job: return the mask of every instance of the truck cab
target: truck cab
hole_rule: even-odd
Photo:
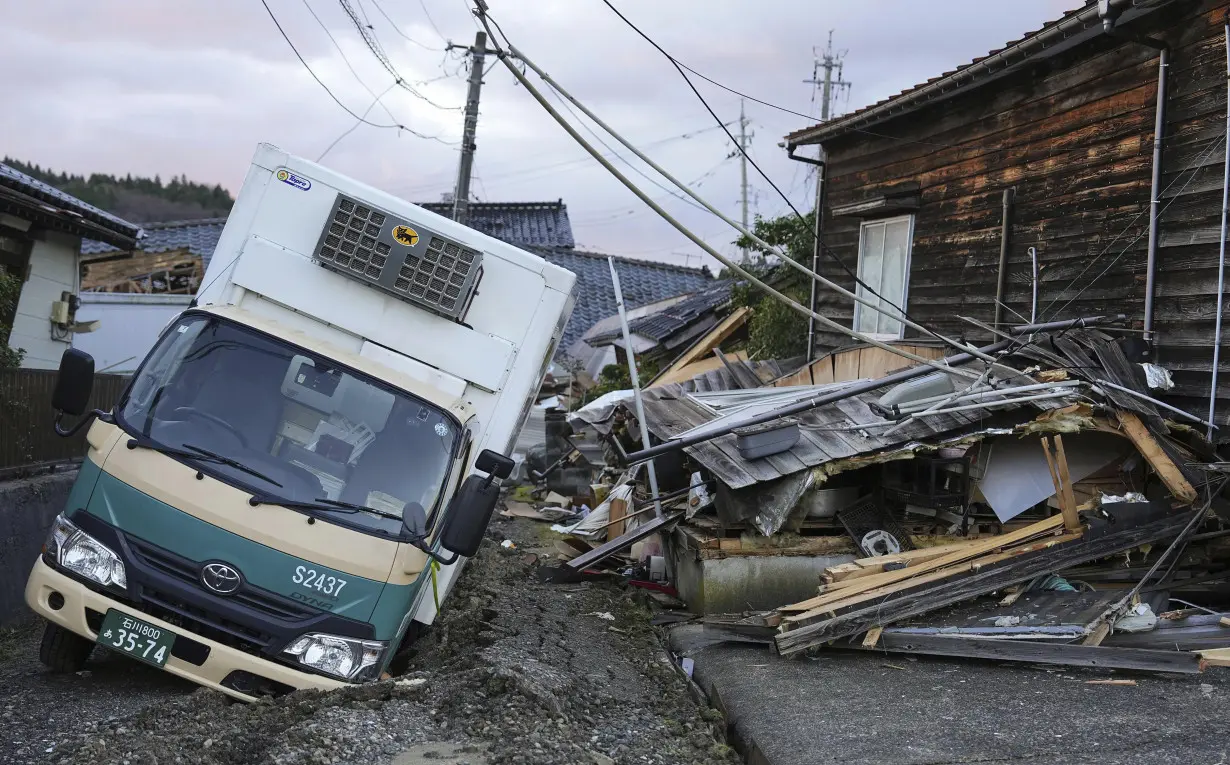
[[[27,583],[26,603],[48,621],[40,657],[55,670],[76,671],[98,644],[242,699],[309,687],[327,688],[379,678],[417,631],[432,622],[466,559],[475,553],[512,462],[506,456],[532,403],[572,306],[573,275],[527,253],[267,145],[260,146],[194,304],[168,325],[111,411],[87,412],[93,361],[79,351],[66,351],[56,389],[57,429],[65,435],[87,427],[88,451],[64,512],[57,519]]]

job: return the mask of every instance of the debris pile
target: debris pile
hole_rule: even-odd
[[[1173,383],[1167,370],[1145,361],[1138,339],[1101,318],[1015,328],[992,345],[945,359],[932,347],[928,364],[899,370],[901,359],[873,346],[839,350],[768,384],[754,374],[728,376],[730,390],[686,381],[654,385],[639,394],[652,447],[643,448],[632,392],[612,395],[569,415],[574,429],[592,431],[605,441],[610,459],[594,490],[600,496],[583,517],[554,526],[569,536],[562,571],[576,575],[606,565],[651,581],[667,580],[716,637],[766,643],[783,656],[839,648],[1194,673],[1211,664],[1230,665],[1230,586],[1230,507],[1221,496],[1230,479],[1208,422],[1161,400]]]

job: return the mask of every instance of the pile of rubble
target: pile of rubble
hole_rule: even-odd
[[[1109,322],[1089,319],[1018,328],[993,345],[894,372],[879,348],[843,349],[768,384],[749,367],[727,391],[686,381],[654,385],[635,402],[631,393],[608,396],[569,416],[574,429],[596,434],[607,446],[608,468],[579,502],[567,501],[555,529],[568,535],[559,574],[576,576],[605,567],[629,574],[683,600],[718,638],[766,643],[783,656],[839,648],[1195,673],[1212,664],[1230,665],[1230,586],[1230,507],[1221,496],[1230,478],[1210,423],[1160,400],[1173,384],[1167,371],[1136,356],[1138,341]]]

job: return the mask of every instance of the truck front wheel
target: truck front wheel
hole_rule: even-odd
[[[53,623],[48,623],[43,634],[39,653],[40,661],[53,671],[59,673],[73,673],[83,669],[94,647],[95,643]]]

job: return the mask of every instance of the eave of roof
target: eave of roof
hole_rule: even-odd
[[[1104,33],[1097,0],[1088,0],[1085,6],[1072,11],[1021,38],[955,69],[880,101],[838,118],[790,133],[784,138],[787,148],[818,144],[849,133],[861,131],[888,120],[986,85],[1037,61],[1051,57]],[[1112,7],[1124,9],[1117,23],[1121,25],[1163,6],[1174,0],[1162,0],[1148,7],[1134,7],[1134,0],[1110,0]]]
[[[0,193],[9,209],[23,208],[39,218],[39,223],[68,231],[76,235],[98,239],[117,246],[132,246],[141,232],[140,226],[113,215],[0,162]]]

